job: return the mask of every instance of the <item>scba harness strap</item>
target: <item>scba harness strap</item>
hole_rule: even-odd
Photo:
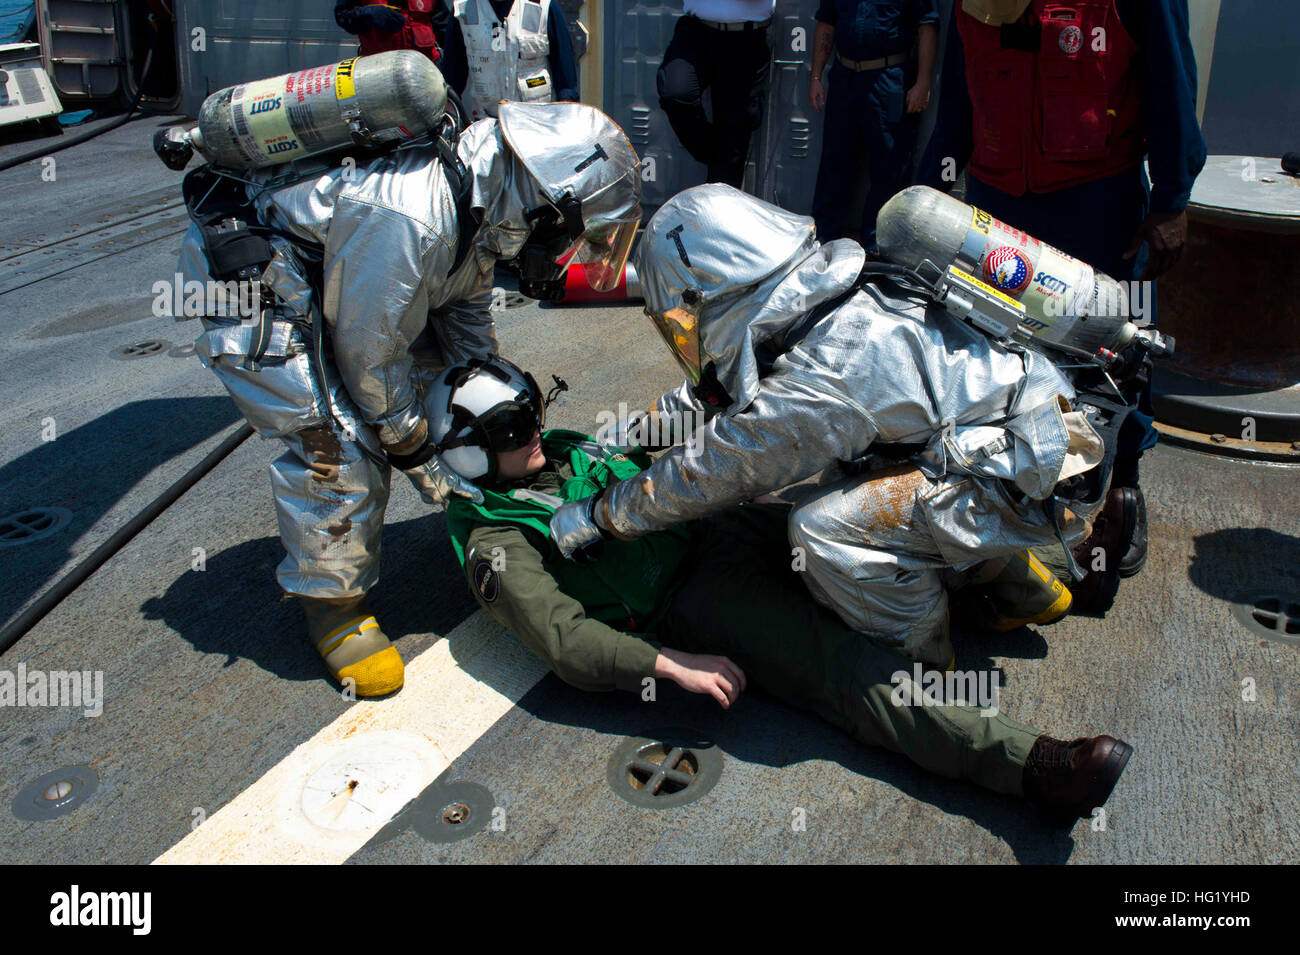
[[[216,172],[207,164],[188,173],[183,180],[182,191],[188,214],[199,228],[209,272],[214,279],[221,282],[234,281],[251,285],[258,314],[258,324],[252,347],[243,362],[248,370],[258,370],[271,341],[272,323],[268,316],[271,295],[261,285],[261,278],[276,252],[268,237],[272,232],[259,224],[256,210],[241,182]]]
[[[1078,564],[1061,528],[1061,520],[1067,507],[1072,507],[1093,515],[1104,505],[1109,489],[1119,444],[1120,429],[1134,408],[1132,404],[1121,404],[1100,393],[1095,386],[1076,387],[1075,407],[1084,413],[1087,423],[1097,431],[1103,441],[1103,458],[1092,469],[1058,484],[1052,495],[1043,502],[1043,507],[1064,550],[1066,565],[1073,580],[1081,581],[1088,575]]]
[[[480,217],[474,213],[472,202],[473,178],[459,157],[456,145],[464,128],[464,108],[457,94],[449,88],[447,94],[449,102],[454,108],[443,130],[433,140],[445,176],[452,190],[456,210],[457,224],[457,242],[452,264],[447,273],[449,278],[459,269],[471,249],[480,224]]]

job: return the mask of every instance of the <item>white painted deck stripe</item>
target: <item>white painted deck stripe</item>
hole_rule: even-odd
[[[156,860],[154,864],[339,864],[359,850],[388,819],[376,815],[372,825],[356,829],[333,829],[314,824],[303,811],[302,794],[307,778],[327,764],[334,766],[369,740],[389,751],[394,745],[411,757],[388,763],[400,777],[383,779],[387,797],[374,800],[377,810],[423,789],[515,704],[547,671],[543,664],[483,611],[479,609],[444,638],[406,664],[404,688],[393,698],[376,702],[358,701]],[[334,819],[365,819],[366,812],[330,810]],[[359,799],[367,787],[365,781],[355,789]]]

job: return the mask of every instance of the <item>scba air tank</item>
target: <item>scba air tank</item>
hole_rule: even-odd
[[[927,259],[942,272],[951,266],[1024,305],[1021,330],[1048,344],[1056,344],[1094,354],[1101,348],[1117,352],[1132,340],[1138,329],[1128,320],[1130,303],[1125,289],[1111,277],[976,208],[929,187],[913,185],[892,197],[882,208],[877,219],[877,240],[882,256],[891,263],[915,269]]]
[[[377,145],[416,138],[436,128],[444,116],[447,92],[441,73],[426,56],[410,49],[348,59],[342,62],[226,88],[207,97],[200,110],[197,127],[188,133],[189,143],[214,165],[235,168],[261,168],[354,144]]]

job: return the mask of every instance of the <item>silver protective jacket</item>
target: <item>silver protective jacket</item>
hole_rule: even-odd
[[[688,444],[675,446],[643,474],[615,486],[606,494],[609,524],[618,535],[634,537],[708,514],[817,475],[836,463],[859,459],[881,444],[925,446],[915,459],[932,479],[953,473],[1010,481],[1028,498],[1046,498],[1063,473],[1072,441],[1065,417],[1075,392],[1062,373],[1040,354],[1008,349],[918,297],[909,297],[892,285],[866,284],[792,343],[783,339],[811,311],[851,289],[863,267],[865,252],[851,240],[817,244],[812,220],[776,208],[722,184],[711,184],[684,191],[659,209],[646,228],[637,263],[649,313],[660,329],[689,327],[683,312],[697,320],[700,366],[712,365],[732,404],[712,416]],[[655,408],[662,415],[702,408],[690,390],[683,386],[663,397]]]
[[[493,256],[480,248],[470,251],[454,275],[448,275],[456,254],[457,216],[452,189],[432,148],[411,148],[391,153],[362,166],[338,165],[303,181],[261,192],[256,201],[262,221],[324,248],[321,307],[342,384],[385,446],[400,443],[414,432],[424,416],[412,373],[419,353],[433,364],[448,364],[496,352],[496,342],[490,310]],[[506,175],[497,139],[491,129],[472,130],[461,141],[459,154],[478,180]],[[290,283],[306,288],[307,278],[292,256],[277,256],[264,279],[279,292],[282,271],[293,273]]]
[[[496,261],[515,257],[531,234],[527,213],[569,191],[580,197],[588,221],[639,217],[640,182],[635,153],[617,125],[591,106],[568,104],[507,104],[498,118],[476,122],[461,135],[457,151],[472,180],[471,208],[479,220],[471,249],[453,275],[449,273],[457,253],[457,216],[452,188],[432,148],[411,146],[359,165],[349,162],[313,171],[303,164],[253,174],[258,211],[265,223],[324,248],[322,309],[342,384],[385,445],[399,444],[417,429],[424,417],[412,371],[416,364],[449,365],[498,351],[490,309],[493,272]],[[275,239],[277,252],[262,279],[281,299],[280,318],[307,323],[311,292],[306,270],[289,241]],[[207,279],[199,232],[192,228],[181,253],[181,270],[186,279]],[[247,326],[222,332],[208,347],[240,354],[254,330]],[[600,161],[587,163],[588,153],[599,151]]]

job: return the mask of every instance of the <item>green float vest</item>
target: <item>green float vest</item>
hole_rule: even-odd
[[[641,630],[652,627],[666,606],[689,548],[689,531],[679,526],[630,541],[607,540],[595,545],[595,559],[565,560],[550,537],[550,520],[558,505],[539,492],[517,488],[503,493],[483,488],[484,500],[480,504],[458,496],[451,499],[446,511],[447,526],[456,554],[463,567],[470,534],[479,525],[519,526],[542,549],[544,565],[562,592],[582,603],[588,617],[622,629]],[[574,431],[550,430],[542,435],[542,446],[548,460],[570,463],[574,475],[563,482],[557,496],[561,502],[580,500],[593,495],[614,482],[636,476],[651,463],[643,453],[628,456],[610,453],[589,437]],[[508,576],[509,566],[499,569]]]

